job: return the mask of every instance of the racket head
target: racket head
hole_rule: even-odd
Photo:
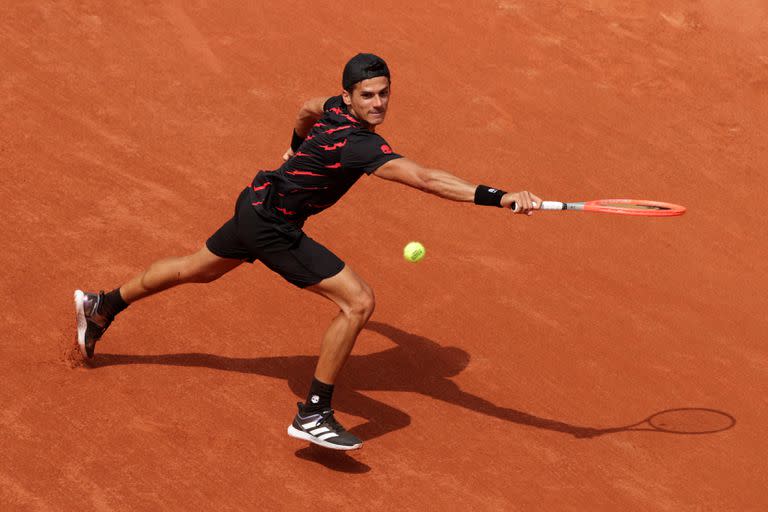
[[[640,216],[661,217],[677,216],[682,215],[686,212],[686,208],[680,205],[665,202],[648,200],[628,199],[602,199],[598,200],[586,201],[582,203],[584,211]]]
[[[661,411],[649,417],[646,421],[654,430],[665,433],[686,434],[708,434],[725,431],[733,427],[736,422],[734,417],[724,412],[706,408],[679,408]]]

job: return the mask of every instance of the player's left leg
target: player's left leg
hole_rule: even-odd
[[[334,417],[334,412],[330,404],[335,380],[348,358],[358,335],[373,312],[375,303],[372,289],[354,272],[347,266],[337,274],[305,289],[325,297],[337,304],[340,310],[325,333],[321,346],[319,359],[307,402],[298,404],[299,411],[288,429],[289,435],[332,449],[349,450],[360,448],[362,444],[361,440],[347,431]]]
[[[336,275],[306,289],[323,296],[337,304],[340,310],[325,333],[322,341],[319,360],[315,372],[315,378],[327,384],[334,384],[353,347],[357,337],[372,314],[375,306],[375,300],[372,288],[350,268],[347,266]]]
[[[344,450],[359,448],[363,442],[349,433],[335,420],[331,406],[333,383],[348,357],[358,335],[373,312],[374,298],[371,288],[339,258],[333,252],[309,237],[298,227],[268,219],[256,213],[250,205],[238,211],[238,236],[250,255],[294,285],[321,295],[334,302],[340,310],[323,337],[319,360],[306,404],[299,403],[299,412],[288,430],[288,434],[329,448]]]

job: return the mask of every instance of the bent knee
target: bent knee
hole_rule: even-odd
[[[361,288],[354,296],[350,302],[349,307],[348,314],[352,316],[362,317],[366,322],[372,314],[375,308],[375,297],[372,289],[366,285]]]

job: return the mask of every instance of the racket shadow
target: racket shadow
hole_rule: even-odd
[[[698,435],[719,433],[733,428],[736,424],[736,418],[723,411],[708,408],[694,407],[684,407],[660,411],[639,422],[633,424],[614,428],[600,429],[594,434],[583,437],[588,437],[621,432],[636,431],[683,435]]]
[[[681,434],[699,434],[712,432],[666,430],[648,421],[670,411],[714,411],[727,427],[716,431],[726,430],[735,424],[735,419],[727,413],[710,409],[674,409],[655,414],[639,423],[617,427],[601,428],[575,424],[535,415],[516,409],[499,406],[484,398],[464,391],[450,378],[462,372],[470,362],[470,354],[458,347],[444,346],[425,337],[409,333],[386,323],[371,321],[365,328],[386,337],[395,344],[392,348],[370,354],[350,356],[338,384],[333,405],[338,411],[363,418],[367,421],[350,429],[363,440],[370,440],[407,427],[411,424],[411,417],[403,410],[365,395],[369,391],[393,391],[418,393],[449,404],[512,423],[571,435],[577,438],[589,438],[629,431],[648,431]],[[101,353],[88,364],[91,369],[120,365],[154,365],[208,368],[223,371],[253,374],[284,380],[297,398],[303,400],[317,362],[317,356],[304,355],[250,358],[235,358],[202,353],[184,353],[153,355],[133,355]],[[293,415],[294,408],[287,408],[287,416]],[[302,453],[308,459],[313,459],[310,452]]]

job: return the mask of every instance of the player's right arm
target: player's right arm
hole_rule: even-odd
[[[303,138],[307,136],[315,122],[321,118],[323,114],[323,107],[329,98],[330,97],[318,97],[307,100],[300,109],[297,115],[295,129],[298,135]]]
[[[448,200],[463,202],[471,202],[475,200],[475,194],[478,186],[468,182],[443,170],[424,167],[417,163],[406,158],[399,158],[384,163],[373,174],[381,178],[401,183]],[[511,208],[515,205],[515,213],[529,214],[540,206],[541,202],[540,198],[527,191],[505,193],[500,202],[502,208]]]
[[[306,138],[315,122],[321,118],[323,114],[323,107],[329,97],[316,97],[308,100],[304,102],[297,115],[296,122],[294,128],[296,136],[302,139]],[[290,159],[294,154],[293,149],[289,147],[282,157],[284,161]]]

